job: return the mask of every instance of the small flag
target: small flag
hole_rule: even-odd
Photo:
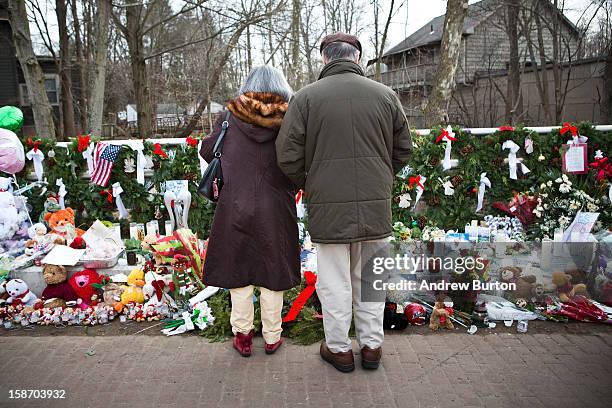
[[[109,144],[103,142],[99,142],[94,153],[94,169],[91,178],[92,183],[105,187],[108,183],[114,163],[118,156],[121,146]]]

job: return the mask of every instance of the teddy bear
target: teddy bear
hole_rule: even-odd
[[[556,271],[552,273],[552,282],[554,285],[558,294],[560,300],[564,303],[569,302],[573,296],[577,295],[581,295],[588,296],[585,284],[581,283],[574,285],[572,283],[572,275],[560,271]]]
[[[41,299],[44,301],[43,307],[49,308],[62,307],[66,307],[66,302],[75,301],[79,298],[73,288],[68,282],[68,274],[65,266],[45,264],[43,267],[43,277],[47,286],[46,286],[41,295]]]
[[[21,305],[33,307],[38,302],[38,298],[35,294],[30,291],[26,282],[21,279],[11,279],[6,283],[5,288],[9,296],[6,301],[6,303],[15,306]]]
[[[128,286],[125,287],[121,295],[121,301],[115,304],[115,309],[118,313],[122,311],[124,306],[129,303],[142,304],[146,301],[145,300],[143,289],[145,275],[142,269],[135,268],[131,271],[127,279]]]
[[[2,278],[0,278],[0,306],[1,306],[5,303],[9,296],[6,290],[6,285],[7,281]]]
[[[45,214],[44,219],[47,223],[51,233],[57,237],[54,243],[65,243],[66,241],[70,242],[77,236],[83,235],[84,231],[75,227],[75,223],[74,210],[69,207],[68,208],[59,210],[54,212],[49,212]]]
[[[518,299],[523,299],[528,300],[537,295],[540,291],[539,287],[541,286],[536,283],[537,278],[533,275],[522,276],[522,268],[514,266],[504,266],[499,271],[499,276],[501,281],[507,283],[512,283],[516,284],[516,290],[510,292]]]
[[[451,316],[453,315],[453,311],[452,307],[447,307],[445,304],[445,297],[442,293],[436,297],[436,301],[430,317],[430,323],[429,328],[434,331],[438,330],[441,327],[452,330],[454,326],[451,320]]]
[[[147,272],[144,277],[145,284],[142,289],[146,300],[145,307],[152,306],[160,306],[164,304],[170,305],[172,307],[176,307],[176,304],[174,300],[168,293],[174,289],[174,285],[171,275],[161,275],[154,272]]]
[[[100,282],[100,277],[96,271],[92,269],[84,269],[84,270],[76,272],[70,277],[69,282],[70,286],[72,287],[78,298],[77,303],[81,309],[86,309],[90,306],[95,306],[98,302],[97,289],[92,285]]]

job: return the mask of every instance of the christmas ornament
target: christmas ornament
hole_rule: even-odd
[[[124,169],[125,173],[130,174],[136,171],[136,167],[134,158],[133,158],[129,157],[131,158],[126,158],[124,161]]]
[[[605,156],[603,156],[603,152],[601,150],[597,150],[595,153],[595,157],[593,158],[597,159],[601,159]]]
[[[531,138],[526,138],[525,140],[524,147],[527,154],[529,154],[533,153],[534,149],[534,145],[533,140],[529,139]]]
[[[508,140],[502,144],[502,150],[509,150],[508,156],[509,170],[510,178],[514,180],[518,179],[517,172],[520,167],[520,169],[522,174],[527,174],[531,171],[518,159],[516,155],[520,148],[518,145],[511,140]]]
[[[487,172],[483,172],[480,176],[480,182],[478,192],[478,201],[476,211],[477,212],[481,210],[483,206],[484,196],[486,188],[487,187],[491,188],[491,182],[486,176]]]
[[[82,157],[86,160],[88,169],[88,175],[91,179],[94,169],[94,163],[93,158],[94,148],[94,144],[90,142],[86,149],[84,149],[82,153]]]
[[[154,215],[155,219],[159,220],[159,219],[163,218],[163,215],[159,205],[158,204],[155,208],[155,212]]]
[[[398,204],[400,208],[409,208],[410,206],[411,201],[411,197],[409,193],[404,193],[399,196],[399,204]]]
[[[444,188],[444,194],[448,196],[450,196],[454,195],[455,192],[453,183],[452,182],[452,181],[447,180],[445,181],[440,178],[438,178],[438,179]]]

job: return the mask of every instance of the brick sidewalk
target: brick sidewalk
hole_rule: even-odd
[[[230,342],[210,344],[198,336],[167,337],[153,336],[75,337],[71,336],[20,337],[0,336],[0,359],[2,366],[0,377],[0,407],[24,406],[75,407],[248,407],[471,407],[605,407],[612,398],[612,331],[594,335],[552,334],[495,334],[471,336],[463,333],[448,333],[437,335],[394,334],[387,336],[382,368],[374,372],[365,372],[359,366],[353,374],[341,374],[320,360],[317,346],[284,345],[274,356],[265,356],[261,337],[257,338],[253,357],[245,360],[232,350]],[[8,401],[8,389],[66,389],[66,400]]]

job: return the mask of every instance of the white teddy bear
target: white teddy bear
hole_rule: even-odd
[[[160,306],[167,303],[170,307],[176,307],[176,304],[174,300],[168,293],[170,290],[170,284],[172,281],[172,275],[162,275],[151,272],[147,272],[145,275],[145,284],[143,288],[143,292],[147,301],[144,306],[146,308],[149,306]]]
[[[30,291],[26,282],[21,279],[11,279],[6,283],[5,288],[9,296],[6,302],[8,304],[17,305],[21,304],[25,306],[34,306],[38,299],[36,295]]]

